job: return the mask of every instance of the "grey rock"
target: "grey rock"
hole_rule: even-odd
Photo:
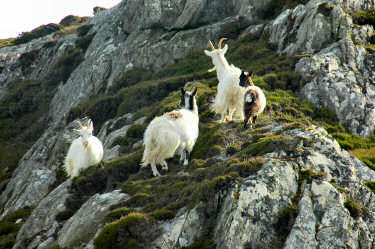
[[[350,127],[351,132],[366,136],[373,134],[375,118],[374,86],[375,76],[373,72],[374,64],[374,55],[367,52],[361,44],[368,45],[370,36],[374,33],[373,27],[366,25],[362,26],[354,25],[352,18],[345,10],[345,6],[354,9],[365,9],[373,7],[374,3],[366,1],[323,1],[313,0],[304,5],[300,5],[293,9],[286,10],[264,29],[270,34],[270,42],[278,44],[278,51],[292,56],[296,54],[313,54],[311,58],[300,59],[296,66],[296,71],[300,73],[305,84],[301,91],[301,96],[311,101],[319,107],[326,107],[335,112],[342,123]],[[333,7],[325,13],[320,13],[319,6],[326,3]]]
[[[58,235],[58,243],[61,247],[68,248],[81,248],[80,245],[85,244],[91,240],[97,232],[99,226],[103,225],[104,218],[109,211],[109,207],[117,203],[122,200],[128,199],[129,196],[120,192],[118,189],[114,191],[109,193],[101,194],[96,194],[93,196],[85,203],[82,206],[64,225],[60,231]]]
[[[153,248],[178,248],[185,247],[191,244],[196,240],[202,235],[202,231],[198,227],[202,227],[204,223],[203,215],[198,211],[199,205],[189,211],[184,211],[177,217],[170,221],[162,223],[159,227],[162,231],[162,235],[153,243]]]
[[[68,196],[68,188],[71,183],[71,178],[60,185],[44,198],[33,211],[18,233],[16,240],[17,248],[21,245],[27,246],[25,243],[31,239],[36,235],[43,233],[42,230],[46,231],[45,235],[50,238],[55,232],[57,227],[56,226],[55,218],[58,213],[65,210],[65,201]],[[35,248],[30,246],[27,248]]]

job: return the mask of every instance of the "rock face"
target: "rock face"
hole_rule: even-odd
[[[265,28],[270,35],[270,42],[278,44],[279,53],[285,53],[289,55],[302,54],[309,54],[310,56],[299,60],[296,66],[296,71],[300,73],[305,84],[301,91],[302,96],[308,99],[318,106],[331,108],[337,115],[341,122],[349,127],[351,132],[366,136],[372,134],[374,130],[375,113],[374,94],[375,88],[374,55],[366,50],[362,44],[368,44],[371,36],[374,32],[373,27],[369,25],[359,26],[354,24],[351,15],[347,13],[347,7],[352,10],[374,8],[374,3],[370,1],[320,1],[314,0],[305,5],[300,5],[293,10],[289,9],[285,11]]]
[[[125,194],[119,192],[119,190],[115,190],[115,191],[101,195],[97,194],[93,196],[77,211],[75,215],[70,218],[63,226],[59,233],[58,239],[58,243],[61,247],[66,248],[70,248],[77,247],[83,243],[86,243],[90,241],[96,233],[99,225],[103,223],[105,216],[109,211],[109,207],[118,203],[119,201],[128,199],[130,197]]]
[[[70,179],[60,185],[44,198],[40,202],[28,219],[22,227],[17,236],[17,241],[14,247],[17,248],[34,248],[40,244],[49,240],[48,244],[55,241],[48,238],[53,238],[53,237],[60,227],[59,223],[55,220],[56,216],[59,212],[64,211],[65,207],[64,203],[68,195],[68,187],[71,183]],[[29,245],[24,242],[32,240],[32,241]]]
[[[269,248],[270,246],[278,248],[341,248],[346,246],[350,248],[372,248],[375,243],[373,236],[374,230],[374,193],[364,186],[365,182],[375,178],[375,172],[340,148],[336,141],[321,128],[313,130],[302,130],[296,129],[281,133],[293,137],[292,143],[297,144],[292,152],[283,151],[283,147],[277,152],[266,154],[263,158],[268,158],[266,163],[258,173],[245,179],[239,190],[235,187],[223,193],[218,193],[216,200],[221,199],[216,208],[213,215],[209,218],[198,206],[190,211],[183,211],[174,219],[161,225],[164,234],[155,242],[155,248],[176,248],[189,245],[200,238],[202,230],[210,224],[214,227],[214,240],[217,248]],[[293,203],[293,199],[298,192],[301,196],[298,203],[298,212],[293,223],[286,235],[282,233],[277,226],[280,215]],[[344,202],[349,199],[354,200],[368,209],[368,216],[354,218],[344,206]],[[310,170],[316,173],[325,173],[318,177],[312,177],[311,181],[301,179],[300,170]],[[238,200],[233,194],[238,191]]]
[[[59,173],[70,142],[77,137],[73,133],[76,123],[65,124],[70,109],[87,100],[91,96],[107,92],[119,77],[136,68],[155,71],[184,57],[189,52],[208,47],[208,40],[219,40],[228,27],[238,22],[240,18],[245,20],[242,35],[264,31],[263,35],[276,44],[280,53],[306,55],[295,64],[295,70],[301,74],[301,95],[320,107],[327,107],[336,112],[341,122],[349,127],[352,132],[366,136],[373,133],[375,121],[375,72],[375,55],[364,49],[374,32],[372,25],[356,26],[347,10],[363,10],[375,7],[374,1],[337,0],[325,1],[313,0],[292,10],[287,10],[268,24],[250,25],[255,18],[254,9],[264,6],[269,0],[213,1],[176,1],[124,1],[114,8],[100,11],[87,23],[92,26],[88,33],[93,38],[84,55],[84,59],[65,82],[58,82],[48,113],[43,117],[50,122],[45,132],[29,151],[22,158],[14,175],[0,197],[0,210],[3,217],[26,206],[35,207],[34,211],[19,231],[14,248],[43,248],[57,243],[63,248],[94,248],[93,241],[103,227],[109,207],[130,197],[118,190],[108,193],[94,195],[67,221],[56,221],[56,215],[64,210],[71,179],[63,182]],[[158,227],[162,233],[152,244],[154,248],[178,248],[190,245],[205,236],[204,231],[210,227],[216,248],[344,248],[374,248],[375,220],[374,194],[363,184],[375,179],[375,172],[340,148],[337,142],[322,128],[283,130],[283,126],[273,125],[268,133],[291,137],[290,148],[280,148],[263,156],[267,161],[260,171],[244,179],[242,185],[234,185],[216,195],[209,213],[203,211],[204,202],[191,209],[182,208],[174,219],[158,222]],[[57,39],[51,35],[22,45],[0,48],[0,99],[4,97],[16,79],[35,80],[45,77],[64,55],[72,48],[76,48],[77,35],[73,34]],[[97,135],[105,146],[104,160],[110,160],[123,156],[120,146],[113,146],[114,140],[125,135],[129,127],[135,123],[143,123],[145,119],[133,120],[133,114],[127,114],[122,117],[105,122]],[[351,200],[363,207],[362,214],[352,214],[345,205]],[[27,52],[36,57],[25,68],[20,57]],[[286,217],[292,218],[286,230],[278,225]],[[133,148],[139,148],[142,143],[141,139],[133,144]],[[301,172],[308,172],[310,177],[304,178]]]

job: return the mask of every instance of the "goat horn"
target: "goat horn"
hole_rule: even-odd
[[[208,70],[208,72],[212,72],[216,70],[216,66]]]
[[[227,38],[221,38],[218,44],[218,49],[221,49],[221,45],[224,40],[227,40]]]
[[[90,126],[91,120],[90,118],[87,123],[87,127]]]
[[[212,51],[216,50],[215,49],[215,48],[210,40],[209,43],[211,47]]]
[[[83,126],[80,121],[77,121],[77,122],[79,125],[82,130],[83,128]]]

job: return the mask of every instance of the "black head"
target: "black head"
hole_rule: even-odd
[[[193,93],[186,91],[182,88],[181,89],[181,96],[180,107],[185,109],[194,110],[195,102],[195,98],[197,91],[197,87],[193,92]]]
[[[240,76],[240,80],[239,85],[242,87],[246,87],[251,85],[250,80],[249,82],[249,77],[251,77],[252,73],[252,71],[248,72],[242,71]]]

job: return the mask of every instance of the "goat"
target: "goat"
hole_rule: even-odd
[[[145,148],[141,164],[143,168],[150,164],[154,176],[161,176],[156,167],[157,164],[162,165],[163,170],[168,170],[168,166],[165,159],[173,157],[176,152],[181,155],[180,162],[187,166],[189,154],[192,150],[198,136],[199,130],[198,123],[199,125],[198,109],[195,98],[197,91],[197,87],[193,93],[186,91],[181,87],[181,100],[180,105],[181,109],[172,111],[164,114],[163,116],[154,118],[148,126],[144,134],[144,143]]]
[[[242,72],[243,71],[233,65],[229,65],[227,61],[224,56],[228,48],[227,43],[222,50],[221,46],[222,42],[227,38],[223,38],[219,40],[218,49],[217,49],[212,45],[211,41],[209,41],[212,51],[204,51],[207,56],[210,56],[215,67],[208,71],[211,72],[217,70],[217,77],[219,81],[218,88],[218,92],[215,98],[213,103],[212,108],[217,114],[221,114],[221,118],[220,122],[231,121],[234,111],[239,112],[241,122],[243,119],[244,121],[243,104],[244,88],[239,85],[239,80]],[[226,116],[226,115],[228,110],[230,115]]]
[[[80,172],[90,166],[98,163],[102,160],[103,156],[103,148],[102,144],[98,138],[92,135],[93,131],[93,124],[90,118],[85,127],[78,121],[76,122],[80,125],[80,129],[74,129],[74,133],[75,133],[81,136],[74,140],[70,146],[68,153],[65,159],[65,169],[69,177],[73,178],[79,175]]]
[[[245,87],[244,104],[243,110],[245,115],[244,125],[244,129],[247,129],[249,124],[251,128],[253,123],[255,124],[257,118],[260,113],[262,113],[266,105],[266,100],[265,96],[263,92],[259,87],[255,86],[251,78],[252,72],[249,73],[242,71],[240,78],[239,86]]]

